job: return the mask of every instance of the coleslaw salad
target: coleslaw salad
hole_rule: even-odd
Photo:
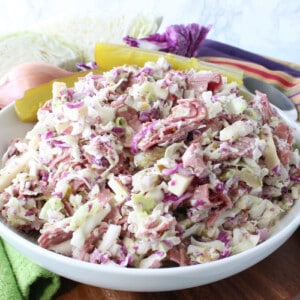
[[[24,139],[14,139],[3,157],[3,168],[0,172],[0,207],[2,215],[9,224],[22,231],[39,233],[38,241],[41,247],[78,259],[98,264],[143,268],[191,265],[217,260],[249,249],[265,240],[274,224],[294,203],[299,197],[299,154],[297,149],[293,149],[293,137],[291,129],[283,122],[269,104],[265,95],[258,92],[250,101],[246,101],[240,94],[238,85],[234,82],[228,83],[225,77],[216,72],[204,71],[174,71],[162,57],[156,62],[146,63],[144,67],[121,66],[99,75],[87,74],[70,89],[60,82],[53,85],[53,98],[39,110],[37,123]]]

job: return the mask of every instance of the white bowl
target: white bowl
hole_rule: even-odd
[[[58,254],[42,248],[25,236],[17,232],[4,223],[0,221],[0,235],[7,241],[27,257],[41,266],[66,278],[94,286],[119,290],[136,291],[163,291],[183,289],[202,285],[217,281],[242,271],[248,268],[262,260],[273,252],[278,248],[296,231],[300,224],[300,200],[295,205],[278,223],[267,240],[257,246],[246,251],[220,260],[198,265],[181,267],[157,269],[138,269],[108,266],[89,263],[81,261]],[[22,137],[32,126],[32,124],[23,123],[19,121],[14,111],[13,104],[0,111],[0,127],[2,130],[0,137],[0,155],[2,156],[10,140],[15,137]]]

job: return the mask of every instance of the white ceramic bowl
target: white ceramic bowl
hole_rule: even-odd
[[[162,291],[175,290],[194,287],[214,282],[240,272],[264,259],[278,248],[296,231],[300,224],[300,200],[285,217],[283,217],[275,228],[270,238],[257,246],[239,254],[220,260],[200,265],[173,268],[153,269],[132,269],[128,268],[99,265],[80,261],[57,254],[42,248],[4,223],[0,221],[0,235],[23,254],[38,264],[62,276],[76,281],[95,286],[119,290],[136,291]],[[15,113],[12,104],[0,112],[0,126],[1,130],[0,139],[0,155],[2,156],[10,140],[15,137],[22,137],[33,125],[20,122]]]

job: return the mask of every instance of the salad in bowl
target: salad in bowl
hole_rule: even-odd
[[[43,248],[67,257],[84,262],[84,266],[91,265],[101,267],[117,266],[123,269],[157,269],[173,267],[194,268],[200,265],[226,260],[262,245],[270,237],[279,220],[293,208],[298,200],[300,188],[299,151],[293,145],[294,140],[291,128],[283,122],[269,103],[266,95],[258,92],[249,101],[244,98],[236,81],[228,82],[226,77],[216,71],[174,70],[166,59],[162,57],[154,62],[147,62],[143,66],[123,65],[97,75],[91,73],[81,78],[70,89],[62,82],[53,83],[53,97],[40,108],[37,115],[38,121],[25,135],[13,138],[3,156],[3,166],[0,172],[0,209],[3,222],[16,230],[36,237],[37,245],[34,249]]]

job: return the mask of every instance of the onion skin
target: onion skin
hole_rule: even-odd
[[[57,78],[68,76],[74,74],[74,72],[71,72],[50,64],[42,62],[30,62],[28,63],[21,64],[11,69],[10,71],[0,78],[0,109],[20,98],[23,97],[25,91],[29,89]]]

